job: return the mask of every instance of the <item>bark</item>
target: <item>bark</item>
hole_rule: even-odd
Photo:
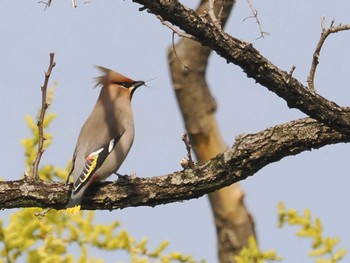
[[[162,17],[162,19],[175,25],[194,37],[200,44],[208,47],[224,58],[227,62],[235,64],[242,68],[249,78],[253,78],[258,83],[265,87],[286,101],[289,107],[298,109],[307,115],[339,131],[347,133],[350,131],[350,107],[341,107],[335,103],[309,90],[300,82],[287,72],[280,69],[261,54],[254,48],[252,44],[235,38],[216,27],[206,16],[202,16],[198,14],[193,10],[183,5],[176,0],[133,0],[133,1],[145,6],[150,12]]]
[[[316,149],[326,145],[350,141],[350,136],[336,131],[310,118],[305,118],[270,128],[256,134],[249,134],[238,137],[232,147],[203,164],[196,166],[194,170],[189,169],[162,176],[148,178],[128,177],[122,181],[94,183],[84,196],[82,209],[95,210],[108,210],[119,209],[134,206],[152,206],[196,198],[237,182],[253,175],[262,168],[267,165],[280,160],[286,156],[295,155],[307,150]],[[64,209],[69,199],[72,185],[68,186],[60,182],[47,182],[39,180],[20,180],[16,181],[6,181],[0,182],[0,209],[27,207],[50,207],[56,209]]]
[[[227,149],[219,130],[215,117],[216,103],[210,92],[207,84],[205,78],[208,60],[211,50],[207,47],[202,46],[197,42],[183,37],[175,46],[168,47],[168,60],[173,84],[178,103],[182,113],[187,132],[190,137],[190,141],[196,155],[198,162],[202,163]],[[247,245],[249,236],[254,235],[254,224],[244,205],[243,198],[243,193],[238,184],[233,184],[229,186],[209,194],[209,198],[214,218],[217,233],[218,251],[219,259],[221,263],[225,263],[234,262],[234,256],[238,254],[242,247]],[[219,17],[219,12],[223,6],[223,11],[220,17],[221,26],[224,26],[235,2],[231,0],[224,3],[218,2],[214,5],[214,13],[215,17]],[[208,14],[209,0],[202,0],[196,10],[198,14]]]

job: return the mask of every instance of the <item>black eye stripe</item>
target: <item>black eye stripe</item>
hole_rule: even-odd
[[[124,87],[125,88],[130,88],[133,84],[134,83],[126,82],[119,82],[115,83],[117,84]]]

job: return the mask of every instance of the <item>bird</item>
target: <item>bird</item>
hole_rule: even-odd
[[[131,102],[134,93],[138,87],[145,85],[145,81],[135,81],[113,70],[99,66],[95,66],[104,74],[96,78],[96,83],[95,87],[101,86],[101,90],[97,101],[90,115],[82,127],[79,134],[73,156],[71,169],[67,179],[67,184],[72,175],[74,181],[71,196],[66,210],[67,214],[75,214],[80,210],[83,197],[86,190],[94,181],[100,181],[105,179],[114,173],[116,173],[128,154],[134,139],[134,123]]]

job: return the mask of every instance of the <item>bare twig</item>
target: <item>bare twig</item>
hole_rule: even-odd
[[[307,78],[308,87],[312,92],[316,92],[315,89],[314,84],[314,80],[316,69],[319,63],[320,52],[323,45],[326,39],[329,35],[333,33],[337,33],[341,31],[349,30],[350,28],[350,24],[334,26],[334,21],[333,19],[328,29],[325,28],[325,17],[321,17],[321,27],[322,29],[321,36],[314,52],[313,55],[312,63],[309,74]]]
[[[178,60],[183,67],[187,70],[191,70],[188,66],[183,63],[178,56],[176,51],[174,38],[176,34],[183,37],[188,38],[192,40],[195,40],[193,36],[190,35],[180,31],[173,26],[169,23],[166,21],[164,21],[162,17],[158,15],[156,16],[161,22],[161,23],[173,31],[172,34],[172,47],[175,55]]]
[[[37,154],[33,162],[33,170],[32,168],[33,173],[32,175],[34,179],[38,179],[38,169],[41,158],[44,151],[43,147],[44,145],[45,137],[44,139],[43,124],[44,120],[46,111],[49,106],[48,102],[47,104],[46,96],[49,79],[51,75],[52,69],[54,68],[55,64],[54,57],[54,53],[50,53],[50,60],[48,69],[45,73],[45,77],[43,86],[41,86],[42,98],[42,104],[40,112],[39,120],[37,121],[38,133],[38,149]]]
[[[47,8],[51,6],[52,2],[52,0],[47,0],[46,2],[44,1],[40,1],[37,3],[41,3],[45,5],[44,11],[45,9],[45,12]]]
[[[258,11],[254,9],[253,4],[252,6],[251,0],[247,0],[249,6],[251,11],[252,11],[253,15],[254,16],[250,16],[244,19],[243,22],[247,19],[251,18],[255,18],[257,25],[258,23],[259,30],[261,35],[257,39],[261,38],[265,38],[265,36],[271,35],[267,32],[263,31],[260,21],[258,17]]]
[[[45,4],[45,9],[43,10],[45,10],[49,7],[51,6],[52,2],[52,0],[47,0],[46,2],[44,1],[40,1],[37,3],[41,3]],[[71,4],[73,8],[77,8],[77,4],[76,0],[71,0]],[[87,5],[91,4],[91,1],[87,0],[84,0],[84,4]]]
[[[52,211],[52,208],[47,208],[45,209],[41,212],[38,212],[34,214],[38,219],[40,222],[51,209]]]
[[[182,140],[185,144],[187,152],[187,159],[185,158],[182,159],[181,163],[184,168],[189,168],[194,169],[195,165],[192,158],[191,149],[192,147],[188,140],[187,133],[184,133],[182,137]]]
[[[297,66],[293,65],[289,72],[289,76],[291,76],[291,78],[293,74],[295,69],[297,68],[295,67]]]
[[[191,68],[187,66],[187,65],[182,62],[182,61],[178,56],[176,50],[175,42],[174,40],[175,34],[173,31],[172,38],[172,47],[175,55],[179,62],[183,67],[184,68],[189,71],[191,71]]]
[[[175,33],[180,36],[183,37],[193,40],[195,40],[195,38],[191,35],[181,31],[176,28],[168,22],[163,19],[160,15],[156,15],[156,16],[161,22],[161,23],[170,29]]]
[[[287,78],[286,82],[289,83],[291,79],[295,69],[296,69],[296,66],[293,65],[288,74],[288,78]]]

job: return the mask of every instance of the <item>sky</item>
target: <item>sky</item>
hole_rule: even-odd
[[[80,128],[89,114],[98,96],[98,89],[93,89],[93,78],[100,74],[93,65],[108,67],[136,80],[156,79],[149,82],[150,87],[139,89],[133,98],[136,132],[133,148],[119,171],[123,174],[135,173],[139,176],[146,177],[167,174],[181,169],[180,160],[186,153],[181,138],[184,128],[171,85],[166,57],[166,49],[171,44],[172,34],[154,15],[138,10],[141,6],[131,1],[93,1],[88,5],[78,0],[78,8],[72,8],[69,0],[53,1],[53,5],[44,12],[44,5],[35,1],[3,1],[0,11],[0,62],[1,90],[0,121],[2,125],[2,135],[0,139],[0,156],[4,164],[0,176],[6,180],[20,179],[24,171],[24,157],[20,140],[30,135],[24,121],[25,114],[35,115],[40,104],[40,90],[49,61],[49,53],[54,51],[56,64],[50,81],[58,83],[53,104],[49,109],[58,115],[49,130],[54,134],[54,143],[45,153],[41,163],[64,167],[72,155]],[[240,184],[246,193],[246,204],[255,219],[259,243],[262,250],[273,249],[288,262],[314,262],[307,254],[312,242],[295,237],[296,228],[289,227],[277,228],[277,205],[282,200],[287,207],[302,211],[308,207],[315,217],[321,217],[326,235],[341,237],[340,247],[350,248],[350,213],[345,204],[349,197],[349,145],[339,144],[287,158],[269,165]],[[272,0],[268,1],[252,1],[264,30],[269,33],[269,37],[257,39],[261,35],[254,19],[244,19],[252,15],[247,1],[238,1],[225,30],[235,37],[252,43],[261,53],[281,69],[288,71],[295,65],[294,77],[305,83],[310,67],[313,53],[321,32],[320,17],[325,16],[327,26],[334,18],[336,23],[349,24],[350,2],[345,0],[331,1]],[[147,207],[130,208],[109,212],[96,211],[96,221],[100,223],[118,220],[135,238],[150,237],[152,247],[166,239],[171,241],[170,249],[193,255],[197,259],[205,259],[209,262],[217,263],[215,230],[207,196],[198,199],[151,208]],[[255,133],[272,126],[306,116],[297,110],[288,108],[284,101],[247,77],[238,66],[228,64],[214,52],[210,58],[207,79],[218,105],[217,119],[226,143],[232,146],[235,136],[244,133]],[[316,73],[315,86],[319,94],[343,106],[350,105],[348,63],[350,56],[350,31],[329,36],[321,52],[320,63]],[[110,253],[91,251],[92,256],[104,258],[106,262],[114,262],[125,257],[122,253]],[[8,217],[9,211],[0,211],[1,219]],[[184,2],[193,8],[197,3],[188,0]]]

